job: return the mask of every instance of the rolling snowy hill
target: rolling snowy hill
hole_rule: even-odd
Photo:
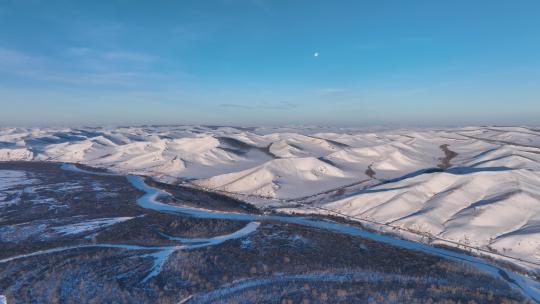
[[[241,128],[210,126],[146,126],[109,128],[0,128],[0,160],[34,160],[79,163],[121,173],[148,175],[169,183],[182,183],[237,196],[260,207],[278,206],[289,211],[318,212],[313,207],[335,210],[340,213],[404,228],[518,257],[540,262],[540,140],[540,130],[526,127],[471,127],[451,129],[429,129],[397,130],[306,127],[262,128]]]

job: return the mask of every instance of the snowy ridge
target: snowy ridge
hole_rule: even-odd
[[[385,130],[308,127],[260,128],[243,128],[204,126],[146,126],[113,128],[0,128],[0,160],[57,161],[82,164],[105,169],[110,173],[147,175],[169,183],[183,182],[193,186],[237,196],[261,207],[278,205],[290,211],[309,212],[298,205],[320,207],[359,218],[372,220],[517,257],[540,262],[540,140],[540,130],[534,128],[522,127],[471,127],[450,129]]]

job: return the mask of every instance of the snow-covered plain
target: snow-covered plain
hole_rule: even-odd
[[[260,207],[277,207],[285,211],[314,213],[329,210],[410,230],[540,263],[540,130],[527,127],[473,127],[446,129],[401,129],[395,130],[307,127],[261,128],[243,128],[204,126],[146,126],[109,128],[0,128],[0,160],[56,161],[82,164],[106,169],[113,173],[147,175],[168,183],[180,183],[237,196]]]

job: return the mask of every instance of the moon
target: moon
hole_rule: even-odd
[[[312,55],[315,57],[319,57],[319,54],[320,53],[316,52]]]

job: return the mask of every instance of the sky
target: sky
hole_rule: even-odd
[[[409,1],[394,0],[310,1],[295,0],[99,1],[76,1],[2,0],[0,4],[0,126],[160,124],[273,125],[303,125],[359,126],[378,125],[428,126],[491,125],[540,125],[540,0],[501,1],[497,0]]]

